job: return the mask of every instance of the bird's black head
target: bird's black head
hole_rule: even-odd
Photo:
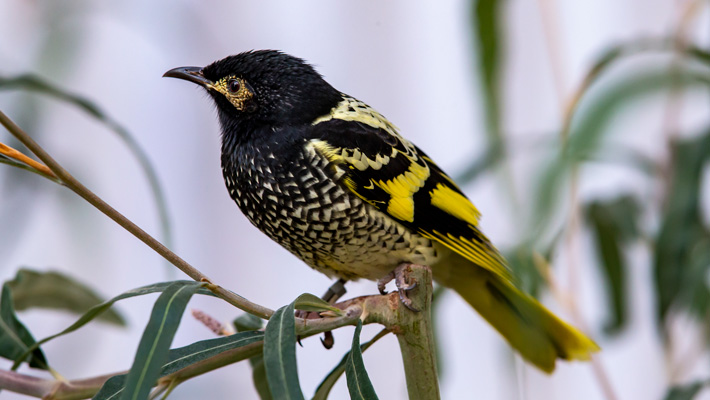
[[[261,126],[277,127],[309,123],[318,117],[328,113],[341,99],[341,94],[329,84],[308,64],[303,60],[275,50],[260,50],[241,53],[217,61],[203,68],[195,67],[183,67],[170,70],[164,76],[184,79],[198,84],[204,87],[216,103],[223,129],[236,129],[240,131]]]

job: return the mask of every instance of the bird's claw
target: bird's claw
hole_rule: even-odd
[[[421,311],[412,305],[412,300],[407,295],[407,293],[417,287],[418,282],[414,281],[409,283],[406,274],[406,269],[411,264],[403,263],[396,267],[393,271],[377,281],[378,289],[382,295],[387,293],[385,289],[386,284],[393,280],[395,281],[400,300],[405,307],[414,312],[418,312]]]
[[[385,276],[377,280],[377,287],[380,294],[383,295],[387,294],[386,287],[387,284],[391,281],[395,279],[395,273],[396,272],[392,271]]]

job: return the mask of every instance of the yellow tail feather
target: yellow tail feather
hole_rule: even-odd
[[[573,360],[589,360],[592,353],[600,350],[596,343],[575,328],[562,321],[535,299],[516,288],[513,284],[457,255],[451,253],[451,256],[432,267],[436,281],[455,290],[482,316],[527,360],[545,372],[550,373],[554,371],[556,359]]]

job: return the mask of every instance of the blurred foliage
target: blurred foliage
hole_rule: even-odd
[[[163,241],[168,247],[172,247],[172,240],[171,223],[168,212],[167,201],[156,171],[146,153],[132,134],[122,124],[111,117],[93,101],[65,90],[34,74],[22,74],[17,76],[8,77],[0,76],[0,90],[20,90],[24,93],[35,92],[53,97],[61,101],[74,106],[78,108],[89,116],[95,119],[116,135],[126,146],[136,159],[148,182],[158,213]],[[169,271],[173,271],[172,266]]]
[[[691,400],[695,398],[702,390],[708,386],[708,381],[699,382],[701,381],[697,381],[688,384],[671,387],[668,392],[664,398],[664,400]]]
[[[628,110],[631,103],[670,93],[684,93],[701,90],[707,92],[710,87],[710,52],[676,37],[657,39],[644,38],[611,46],[595,59],[572,98],[563,120],[555,156],[543,164],[534,193],[528,196],[524,212],[530,217],[529,224],[516,224],[529,231],[522,241],[504,252],[523,289],[536,296],[550,284],[544,270],[552,257],[563,244],[561,240],[572,223],[564,214],[572,207],[579,207],[584,217],[582,226],[590,232],[596,253],[595,262],[606,294],[607,316],[600,329],[608,335],[618,334],[626,328],[630,309],[629,263],[626,254],[629,246],[644,239],[651,257],[655,291],[659,333],[667,339],[669,318],[676,312],[687,313],[696,317],[703,332],[710,331],[710,232],[703,214],[703,175],[710,164],[710,125],[701,135],[682,132],[665,132],[671,139],[667,148],[669,159],[654,159],[632,148],[626,148],[608,136],[609,126],[614,117]],[[507,162],[500,117],[502,104],[501,81],[505,1],[472,0],[472,23],[489,144],[486,154],[475,160],[458,176],[462,182],[469,182]],[[613,198],[577,200],[575,195],[581,175],[580,170],[590,161],[604,164],[623,163],[643,173],[651,183],[662,188],[663,205],[660,209],[652,198],[642,198],[635,194],[623,194]],[[670,388],[666,400],[692,399],[705,385],[705,381]],[[627,68],[620,79],[613,81],[607,77],[620,75],[616,67],[624,60],[643,55],[648,61]],[[694,8],[689,7],[681,23],[689,23]],[[660,221],[657,229],[643,221]],[[512,191],[504,195],[516,196]]]
[[[61,273],[52,271],[40,272],[23,268],[18,271],[14,279],[6,283],[11,290],[15,310],[20,311],[32,308],[55,309],[68,311],[79,315],[83,314],[91,308],[103,302],[103,299],[87,286]],[[125,320],[115,310],[109,309],[98,316],[97,319],[120,326],[125,326]]]
[[[688,311],[707,322],[710,300],[710,289],[708,285],[708,273],[710,269],[710,232],[703,219],[701,208],[702,193],[701,182],[703,172],[710,162],[710,132],[693,139],[673,142],[671,150],[672,158],[670,177],[666,191],[666,199],[661,216],[661,226],[654,247],[654,273],[658,299],[658,314],[659,322],[665,321],[672,307]]]
[[[31,350],[31,348],[36,342],[34,338],[30,332],[18,318],[16,314],[9,285],[5,283],[0,294],[0,357],[19,362],[28,362],[31,367],[43,369],[47,370],[49,367],[45,356],[39,348]]]
[[[605,287],[607,294],[607,301],[610,307],[610,315],[603,329],[609,334],[618,333],[624,328],[627,318],[627,295],[629,288],[627,284],[627,271],[628,266],[622,250],[628,243],[639,235],[638,220],[640,213],[640,206],[634,197],[626,195],[607,201],[595,201],[587,205],[585,212],[587,222],[594,236],[598,258],[597,263],[605,280]]]

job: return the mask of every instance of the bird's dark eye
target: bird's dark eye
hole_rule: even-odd
[[[241,84],[238,79],[233,79],[229,80],[227,85],[228,89],[231,93],[237,93],[239,90],[241,86]]]

